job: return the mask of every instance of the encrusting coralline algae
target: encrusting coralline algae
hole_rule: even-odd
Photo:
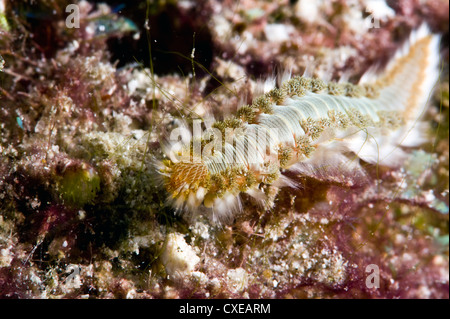
[[[440,75],[423,117],[425,142],[404,150],[405,161],[391,167],[382,161],[363,158],[356,170],[315,171],[305,166],[298,170],[288,170],[291,158],[288,143],[279,149],[278,174],[261,180],[248,178],[252,190],[264,185],[265,200],[259,201],[242,191],[239,209],[223,220],[213,220],[207,211],[194,210],[194,214],[176,214],[166,199],[169,194],[159,171],[172,130],[181,126],[191,127],[195,120],[205,119],[202,129],[212,125],[221,131],[243,122],[256,124],[283,110],[264,103],[259,96],[269,92],[271,101],[288,96],[305,71],[315,84],[327,83],[326,92],[342,96],[361,93],[356,85],[372,66],[379,72],[413,32],[426,23],[432,34],[448,34],[448,2],[436,0],[420,3],[416,1],[383,2],[369,12],[370,1],[240,1],[239,6],[233,2],[207,1],[151,2],[148,12],[149,37],[145,34],[146,2],[121,8],[84,1],[75,2],[80,12],[79,28],[66,27],[68,0],[19,5],[16,1],[0,0],[0,261],[0,297],[6,298],[448,298],[448,43],[440,43]],[[308,139],[295,141],[304,154],[318,150],[310,143],[320,137],[317,119],[306,120],[292,131],[309,131]],[[374,264],[379,272],[379,288],[372,288],[366,281]],[[387,126],[396,126],[398,118],[382,112],[376,116]],[[281,175],[293,183],[268,187]],[[365,86],[364,95],[377,92]],[[290,72],[292,81],[281,77]]]

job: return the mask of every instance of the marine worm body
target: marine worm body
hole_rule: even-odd
[[[380,164],[393,167],[400,165],[405,156],[402,146],[419,146],[426,137],[420,118],[438,75],[438,37],[430,34],[426,27],[422,26],[411,34],[409,42],[393,57],[382,76],[367,72],[358,85],[338,82],[325,82],[319,79],[297,76],[286,80],[277,87],[254,99],[251,105],[245,105],[239,108],[235,116],[215,123],[202,134],[193,136],[182,144],[172,148],[169,158],[161,163],[160,170],[170,201],[175,208],[181,211],[209,211],[214,219],[220,222],[228,220],[241,209],[239,194],[246,193],[270,208],[271,191],[279,187],[296,184],[282,174],[285,169],[305,174],[325,174],[330,170],[361,170],[359,159],[372,164]]]

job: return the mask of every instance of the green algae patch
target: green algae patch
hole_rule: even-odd
[[[65,171],[60,184],[60,196],[66,204],[81,207],[93,201],[100,189],[100,179],[97,173],[93,168],[84,164],[77,168],[71,168]]]

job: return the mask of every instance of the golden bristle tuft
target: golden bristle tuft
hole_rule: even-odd
[[[209,179],[209,173],[207,167],[202,163],[180,162],[172,165],[170,177],[168,178],[167,189],[175,197],[184,189],[197,190],[199,186],[204,186],[208,183]]]

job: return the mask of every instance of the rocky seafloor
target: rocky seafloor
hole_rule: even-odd
[[[0,298],[449,298],[449,164],[449,83],[448,60],[449,2],[444,0],[376,1],[363,0],[309,1],[226,1],[210,0],[106,2],[49,0],[33,1],[0,0]],[[425,117],[429,125],[429,142],[416,149],[407,150],[410,156],[400,169],[365,164],[368,180],[356,176],[289,176],[303,186],[297,189],[282,187],[274,197],[274,208],[266,209],[243,197],[243,210],[231,224],[217,225],[204,215],[179,216],[166,203],[166,195],[156,180],[154,161],[162,158],[162,143],[177,122],[210,115],[220,120],[256,96],[257,82],[287,70],[299,75],[306,71],[318,77],[334,80],[344,77],[355,83],[372,65],[382,66],[423,21],[435,32],[443,35],[441,46],[442,72]],[[379,276],[379,286],[372,279],[375,270]]]

